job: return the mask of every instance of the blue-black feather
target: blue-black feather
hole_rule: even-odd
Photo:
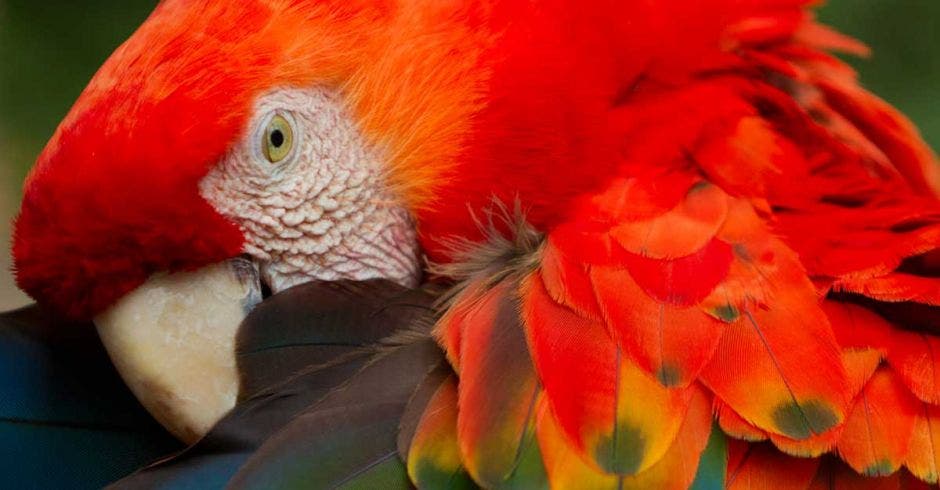
[[[118,376],[90,324],[74,324],[60,319],[36,306],[0,314],[0,478],[5,488],[97,488],[126,475],[138,467],[179,448],[178,444],[145,412]]]

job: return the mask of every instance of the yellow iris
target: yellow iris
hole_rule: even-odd
[[[264,156],[271,163],[277,163],[285,159],[291,152],[293,145],[293,132],[289,122],[283,117],[279,115],[274,115],[264,131],[262,145]]]

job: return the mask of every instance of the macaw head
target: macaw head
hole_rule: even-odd
[[[420,268],[413,209],[429,205],[437,178],[454,158],[474,106],[481,74],[474,71],[480,42],[466,23],[473,11],[459,15],[416,2],[263,0],[240,2],[165,0],[135,34],[100,69],[48,143],[27,180],[14,238],[15,273],[20,287],[40,302],[75,318],[95,319],[109,348],[140,359],[114,359],[128,378],[155,361],[154,377],[205,378],[208,370],[230,371],[233,330],[246,309],[261,299],[262,282],[274,292],[311,279],[365,279],[381,277],[412,286],[419,280]],[[221,342],[221,357],[179,364],[180,349]],[[225,393],[221,405],[231,405],[235,380],[231,372],[217,391]],[[153,390],[153,380],[128,380],[143,399]],[[203,429],[176,427],[177,433],[187,437]]]
[[[447,57],[449,64],[462,51],[417,53],[422,46],[401,44],[408,30],[396,12],[395,40],[390,31],[394,8],[389,2],[185,1],[164,1],[147,22],[101,68],[51,139],[26,182],[22,210],[16,222],[14,251],[19,285],[37,299],[79,319],[96,316],[157,273],[191,270],[244,254],[251,255],[271,289],[278,290],[311,277],[327,278],[381,276],[412,284],[417,277],[415,239],[409,208],[427,199],[436,168],[453,157],[453,141],[461,131],[462,115],[472,107],[470,88],[452,80],[471,71],[473,52],[459,68],[449,68],[437,78],[428,74]],[[416,30],[427,20],[413,18]]]

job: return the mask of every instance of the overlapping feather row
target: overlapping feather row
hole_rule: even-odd
[[[441,387],[416,434],[408,459],[411,478],[420,488],[435,488],[442,475],[465,474],[485,488],[548,486],[555,488],[682,488],[715,485],[731,488],[851,488],[878,484],[908,488],[938,481],[940,419],[939,334],[940,282],[940,203],[935,159],[907,122],[890,107],[858,87],[850,70],[823,50],[863,51],[862,47],[803,18],[770,18],[739,25],[736,50],[739,64],[701,77],[697,83],[630,101],[615,118],[630,137],[623,150],[622,177],[578,204],[568,220],[546,233],[537,246],[494,253],[490,244],[485,257],[528,256],[515,272],[493,263],[461,270],[462,288],[438,325],[437,336],[457,374]],[[706,100],[724,114],[687,112],[685,123],[676,127],[674,113]],[[453,449],[441,452],[443,441],[451,441]]]

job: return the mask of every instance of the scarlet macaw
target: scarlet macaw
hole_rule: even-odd
[[[399,445],[412,483],[426,489],[464,477],[482,487],[677,488],[713,483],[731,488],[801,488],[834,485],[937,483],[939,465],[933,428],[940,420],[937,347],[940,294],[940,166],[913,126],[889,105],[859,87],[852,71],[829,52],[865,53],[864,46],[815,22],[804,0],[545,1],[501,0],[261,0],[242,2],[166,0],[96,75],[41,155],[27,182],[13,242],[18,283],[33,297],[76,318],[94,318],[124,377],[147,406],[182,439],[197,440],[234,404],[238,381],[231,354],[236,327],[268,289],[275,294],[312,281],[383,279],[413,289],[431,274],[453,283],[432,333],[449,361],[426,378],[434,359],[414,352],[419,374],[384,371],[387,380],[405,379],[418,390],[403,414]],[[354,398],[326,404],[336,410],[383,401],[383,392],[353,376]]]

